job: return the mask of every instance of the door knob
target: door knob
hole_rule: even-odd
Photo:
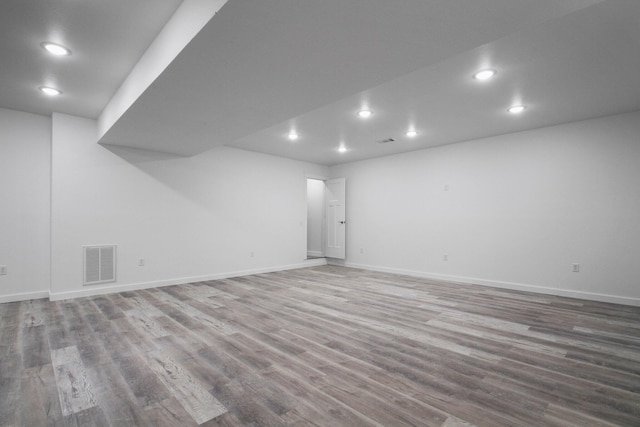
[[[345,221],[339,221],[340,224],[344,224],[347,222]]]

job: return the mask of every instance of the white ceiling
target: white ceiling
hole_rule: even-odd
[[[608,1],[546,22],[532,28],[522,30],[441,61],[433,65],[408,74],[241,138],[231,144],[236,147],[328,165],[377,157],[429,147],[631,111],[640,109],[640,1]],[[473,72],[486,67],[498,70],[497,76],[492,81],[480,82],[472,78]],[[367,105],[376,113],[371,119],[362,120],[355,114],[362,103]],[[506,108],[515,104],[524,104],[528,107],[524,114],[515,116],[508,113]],[[292,128],[298,132],[300,138],[293,143],[285,138]],[[420,131],[419,137],[407,138],[404,133],[410,128]],[[337,150],[342,142],[349,149],[345,154]],[[394,138],[397,142],[384,144],[377,143],[387,138]]]
[[[106,133],[100,142],[191,156],[222,144],[322,164],[331,165],[472,139],[640,109],[640,0],[477,0],[471,1],[427,0],[230,0]],[[95,118],[118,86],[139,57],[180,2],[132,1],[91,2],[84,13],[70,8],[71,0],[48,0],[52,11],[38,10],[38,2],[10,0],[10,17],[2,13],[0,25],[15,43],[2,39],[3,66],[0,70],[0,106],[44,114],[57,111]],[[59,64],[43,57],[38,43],[48,37],[47,28],[60,28],[74,55]],[[51,69],[68,87],[62,97],[45,102],[34,89]],[[499,72],[494,80],[482,83],[470,78],[473,72],[488,65]],[[151,25],[141,7],[132,11],[133,3],[165,5]],[[516,101],[529,106],[523,115],[510,116],[505,109]],[[367,122],[356,117],[357,110],[365,104],[375,112]],[[421,133],[414,140],[402,136],[411,125]],[[300,135],[298,142],[287,141],[286,134],[294,127]],[[91,45],[110,54],[109,61],[90,50]],[[104,48],[108,40],[119,40],[116,49]],[[390,136],[398,140],[392,144],[376,143]],[[341,142],[349,148],[345,154],[336,151]],[[66,8],[73,19],[54,11]],[[106,32],[114,26],[133,30]],[[118,70],[109,75],[110,60]],[[28,25],[18,29],[21,15]],[[104,11],[91,11],[99,2]]]
[[[0,107],[46,115],[59,112],[92,118],[97,118],[106,104],[158,33],[183,0],[115,0],[95,1],[73,0],[1,0],[0,8]],[[56,42],[72,49],[72,56],[53,58],[43,50],[40,44],[46,41]],[[63,97],[49,98],[38,91],[38,87],[48,85],[56,87],[63,91]]]

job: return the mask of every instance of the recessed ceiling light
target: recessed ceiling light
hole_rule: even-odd
[[[67,48],[61,45],[55,43],[47,42],[43,42],[41,45],[43,48],[53,55],[60,56],[66,56],[71,54],[71,51]]]
[[[347,150],[346,146],[342,145],[340,145],[340,147],[338,149],[339,152],[342,153],[346,152]]]
[[[49,96],[57,96],[62,94],[62,91],[58,89],[50,87],[39,87],[40,91]]]
[[[515,105],[510,107],[509,107],[507,111],[512,114],[519,114],[523,112],[526,108],[526,106],[522,105]]]
[[[419,133],[415,130],[408,130],[405,134],[407,137],[412,138],[417,136],[418,134]]]
[[[361,110],[358,112],[358,116],[365,119],[371,117],[373,113],[372,112],[371,110],[363,109],[365,110]]]
[[[298,139],[299,137],[298,133],[294,132],[296,131],[291,131],[287,136],[289,140],[294,141]]]
[[[492,78],[497,74],[496,70],[492,69],[487,69],[476,72],[473,77],[477,80],[479,80],[483,81],[488,80]]]

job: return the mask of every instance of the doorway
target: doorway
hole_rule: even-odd
[[[323,258],[340,259],[344,260],[346,256],[345,242],[346,218],[346,182],[345,178],[326,179],[306,176],[307,196],[307,259]]]
[[[325,244],[324,237],[325,211],[324,207],[325,201],[325,182],[320,179],[307,178],[307,259],[312,259],[325,257]]]

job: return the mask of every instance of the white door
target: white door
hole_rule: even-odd
[[[325,253],[327,257],[341,259],[345,259],[345,231],[346,227],[345,214],[345,178],[326,180],[326,213],[327,229],[326,248]]]

